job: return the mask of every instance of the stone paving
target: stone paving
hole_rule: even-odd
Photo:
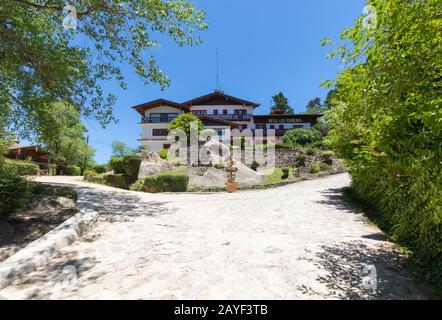
[[[397,252],[378,229],[367,223],[363,215],[345,204],[341,198],[341,189],[349,185],[349,175],[341,174],[318,180],[302,182],[270,190],[207,194],[144,194],[81,182],[78,178],[56,177],[42,177],[40,181],[73,185],[83,201],[88,201],[100,214],[100,220],[96,226],[78,241],[65,248],[46,265],[1,291],[0,296],[7,299],[409,299],[425,299],[429,297],[427,289],[416,279],[413,265]]]

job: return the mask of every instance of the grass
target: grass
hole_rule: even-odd
[[[265,173],[269,175],[268,176],[262,183],[261,181],[261,185],[266,185],[277,184],[282,182],[286,182],[291,181],[296,179],[293,176],[293,168],[289,168],[289,178],[287,179],[282,179],[283,174],[282,169],[283,168],[274,168],[272,172],[268,173]]]

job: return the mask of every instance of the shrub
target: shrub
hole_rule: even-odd
[[[292,149],[292,146],[288,145],[290,144],[284,143],[279,143],[281,144],[276,144],[275,147],[275,149]]]
[[[286,180],[284,179],[288,179],[289,175],[289,168],[282,168],[282,170],[283,176],[282,174],[281,179]]]
[[[307,129],[293,129],[286,132],[283,138],[283,142],[286,144],[291,145],[289,146],[294,147],[298,145],[307,145],[307,144],[322,140],[322,136],[320,132],[315,129],[311,128]]]
[[[124,173],[123,158],[121,157],[114,157],[110,159],[109,165],[112,170],[113,170],[114,174],[122,174]]]
[[[330,169],[330,165],[329,165],[326,163],[321,163],[319,164],[320,168],[320,171],[328,171]]]
[[[329,150],[330,151],[325,151],[321,153],[321,157],[324,161],[328,161],[332,160],[335,156],[335,153],[334,152]]]
[[[215,166],[215,168],[220,170],[225,169],[225,165],[224,164],[220,159],[219,163],[215,164],[214,168]]]
[[[39,175],[40,169],[38,165],[30,162],[22,161],[15,161],[7,160],[6,163],[6,169],[10,170],[17,175],[22,176],[35,175]]]
[[[104,175],[103,178],[107,185],[117,188],[125,189],[129,189],[129,187],[131,183],[132,182],[130,177],[124,174],[117,174],[113,175]]]
[[[91,169],[97,173],[101,174],[102,173],[106,173],[108,171],[108,167],[106,165],[102,165],[98,164],[100,165],[94,165]]]
[[[67,167],[62,167],[62,169],[61,170],[64,175],[71,176],[80,176],[81,174],[81,168],[77,166],[65,166]]]
[[[140,166],[142,161],[140,157],[136,155],[126,155],[123,159],[123,167],[126,175],[130,177],[132,181],[136,181],[138,177]]]
[[[7,166],[0,164],[0,223],[6,221],[10,215],[25,207],[29,198],[30,198],[34,184],[15,174],[15,172],[10,170]]]
[[[251,165],[251,169],[255,171],[257,171],[257,170],[260,166],[260,164],[255,160],[254,160]]]
[[[313,156],[317,154],[318,152],[318,150],[312,147],[308,147],[306,148],[305,149],[305,153],[310,156]]]
[[[315,162],[311,164],[310,169],[310,173],[314,174],[317,173],[321,171],[321,167],[319,163]]]
[[[158,154],[161,159],[166,160],[168,159],[168,150],[166,149],[162,149],[158,151]]]
[[[187,191],[188,186],[189,182],[189,177],[183,174],[169,173],[163,173],[145,178],[139,180],[133,185],[132,185],[131,189],[137,191],[141,191],[154,193],[161,192],[183,192]]]
[[[304,167],[306,163],[306,156],[304,155],[298,155],[296,159],[296,163],[295,166],[299,168],[300,167]]]
[[[87,176],[92,175],[94,176],[97,175],[97,171],[96,173],[95,171],[90,169],[86,169],[83,174],[83,176]]]
[[[90,173],[92,174],[85,175],[83,180],[89,182],[101,184],[106,184],[106,182],[104,178],[104,175],[102,174]]]

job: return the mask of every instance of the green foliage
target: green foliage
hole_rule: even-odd
[[[39,175],[40,170],[39,165],[30,162],[15,160],[6,160],[6,168],[11,171],[15,174],[19,176],[32,176]]]
[[[132,179],[128,176],[124,174],[116,174],[114,175],[104,175],[103,177],[106,184],[113,187],[128,190],[131,183],[132,183]]]
[[[81,174],[81,168],[77,166],[67,166],[63,167],[59,167],[60,169],[60,173],[61,175],[72,176],[80,176]]]
[[[97,173],[101,174],[102,173],[106,173],[108,171],[108,167],[105,165],[94,165],[93,167],[92,165],[92,170],[96,172]]]
[[[289,102],[282,92],[281,92],[276,95],[272,97],[272,99],[274,103],[274,105],[271,109],[271,113],[280,112],[278,113],[287,114],[294,114],[294,110],[289,104]]]
[[[304,151],[306,155],[313,156],[317,154],[318,152],[318,150],[316,148],[309,146],[305,148]]]
[[[122,157],[129,153],[130,151],[130,150],[126,143],[125,143],[121,141],[113,141],[111,145],[112,151],[112,156],[115,157]]]
[[[7,166],[3,163],[0,163],[0,223],[6,221],[10,215],[25,207],[26,204],[31,194],[34,185],[30,182],[23,178],[17,175]]]
[[[283,142],[293,147],[300,145],[304,146],[305,145],[322,140],[322,136],[320,132],[315,129],[311,128],[307,129],[301,128],[299,129],[294,129],[287,131],[283,137]]]
[[[90,169],[86,169],[83,174],[83,176],[88,176],[90,175],[95,176],[99,174],[95,171]]]
[[[172,40],[180,46],[197,44],[202,42],[195,33],[208,28],[204,21],[205,14],[186,0],[156,1],[123,0],[111,1],[80,0],[73,2],[78,12],[77,30],[64,30],[62,10],[66,4],[65,0],[34,1],[1,0],[0,5],[1,20],[0,33],[1,52],[0,67],[0,81],[1,85],[0,96],[1,115],[7,114],[7,125],[12,125],[23,134],[34,131],[38,125],[41,108],[58,101],[70,101],[83,116],[97,118],[103,126],[113,120],[112,107],[116,98],[111,94],[106,96],[102,87],[103,81],[113,81],[126,88],[125,78],[120,64],[128,62],[134,71],[145,83],[159,83],[163,89],[169,84],[169,80],[159,68],[155,58],[151,54],[151,49],[160,46],[159,40]],[[79,35],[86,40],[77,42]]]
[[[282,143],[278,143],[280,144],[275,144],[275,149],[292,149],[292,146],[288,145],[290,144]]]
[[[121,157],[114,157],[110,159],[109,164],[110,168],[114,171],[114,174],[122,174],[125,172],[123,164],[123,158]]]
[[[321,153],[321,157],[324,161],[328,161],[332,160],[335,156],[335,155],[334,151],[328,150],[329,151],[324,151]]]
[[[251,165],[251,169],[255,171],[257,171],[258,167],[259,169],[260,164],[255,160],[254,159]]]
[[[214,167],[219,170],[222,170],[226,168],[224,167],[226,167],[224,163],[220,160],[219,163],[215,164]]]
[[[158,151],[158,155],[159,155],[161,159],[166,160],[168,159],[168,150],[166,149],[161,149]]]
[[[285,180],[288,179],[290,170],[290,168],[282,168],[282,174],[281,179]]]
[[[320,172],[321,170],[321,168],[320,163],[316,162],[313,162],[310,167],[310,173],[314,174]]]
[[[132,185],[131,189],[135,191],[139,191],[155,193],[162,192],[183,192],[187,191],[188,186],[189,182],[189,178],[187,175],[178,173],[162,173],[157,175],[152,176],[139,180],[133,185]]]
[[[298,155],[296,159],[296,166],[297,168],[301,167],[305,167],[306,163],[306,156],[304,155]]]
[[[442,19],[440,15],[441,0],[410,1],[394,0],[389,1],[373,0],[368,2],[376,9],[376,21],[367,25],[367,16],[359,17],[354,26],[342,32],[342,37],[349,46],[339,48],[330,54],[348,62],[336,81],[324,83],[336,87],[333,107],[326,116],[331,129],[328,139],[340,157],[344,158],[352,176],[352,185],[355,196],[372,208],[377,220],[390,237],[413,252],[414,259],[429,270],[428,276],[442,288],[442,98]]]
[[[125,174],[130,177],[133,181],[137,180],[141,163],[142,162],[140,157],[136,155],[126,155],[123,159],[122,163]]]
[[[185,113],[173,119],[168,128],[169,130],[170,131],[175,129],[184,131],[187,137],[189,143],[191,124],[195,123],[198,132],[202,131],[204,126],[203,125],[202,121],[196,116],[190,113]]]

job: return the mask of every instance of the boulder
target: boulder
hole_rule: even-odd
[[[160,158],[160,157],[157,153],[145,151],[143,150],[139,155],[142,161],[140,167],[139,173],[137,178],[140,179],[157,174],[163,172],[174,171],[174,166],[166,160]]]

